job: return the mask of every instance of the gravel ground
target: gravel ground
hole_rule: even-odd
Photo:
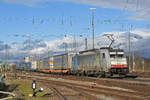
[[[134,80],[134,81],[127,80],[123,80],[119,79],[120,80],[112,79],[99,78],[101,79],[94,78],[90,78],[84,77],[85,78],[80,77],[68,76],[52,75],[40,73],[28,73],[23,74],[18,73],[18,75],[22,75],[25,79],[26,76],[28,76],[27,80],[37,79],[38,80],[42,80],[38,83],[44,86],[46,92],[52,93],[51,94],[51,96],[47,99],[50,100],[52,99],[50,98],[57,98],[54,100],[60,100],[58,96],[52,91],[50,87],[53,85],[53,87],[57,88],[68,100],[93,100],[86,97],[82,92],[86,92],[93,96],[98,98],[98,100],[144,100],[144,99],[145,97],[149,99],[145,99],[146,100],[150,99],[149,98],[150,96],[149,94],[150,90],[150,84],[148,84],[148,82]],[[68,85],[77,86],[75,87],[81,89],[81,91],[77,91],[66,86]],[[32,74],[32,76],[30,75]],[[22,78],[21,76],[20,78]],[[43,83],[42,81],[43,79]]]

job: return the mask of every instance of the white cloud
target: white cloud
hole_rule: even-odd
[[[32,55],[41,55],[43,58],[43,54],[47,54],[48,52],[48,50],[52,52],[63,52],[65,51],[65,47],[64,43],[67,43],[67,50],[69,51],[73,51],[75,50],[75,46],[74,44],[76,40],[76,45],[77,51],[80,51],[85,50],[85,42],[83,36],[82,38],[76,37],[76,39],[72,36],[69,35],[61,39],[49,41],[42,41],[42,44],[45,44],[45,46],[37,45],[39,46],[34,45],[32,45],[36,47],[32,47],[31,52]],[[102,35],[95,38],[95,48],[100,48],[106,46],[108,46],[110,44],[110,40],[106,37],[102,36],[104,34],[113,34],[114,40],[115,38],[115,44],[114,42],[113,47],[124,49],[127,51],[128,51],[128,32],[119,32],[115,31],[117,32],[106,32],[102,33]],[[131,31],[131,50],[138,50],[143,51],[145,50],[149,51],[150,49],[149,45],[150,37],[150,31],[146,30],[133,30],[135,31]],[[28,49],[25,45],[25,47],[21,44],[12,44],[10,50],[9,48],[10,55],[21,56],[27,55],[28,51]],[[88,38],[88,49],[92,49],[92,39],[90,38]],[[0,52],[2,54],[6,53],[5,52],[5,50],[1,51]],[[30,42],[34,44],[36,43],[32,42]]]
[[[49,0],[4,0],[5,2],[10,3],[23,4],[28,6],[32,6],[38,3],[45,2]]]
[[[84,38],[79,38],[79,37],[74,40],[74,37],[70,36],[67,36],[62,39],[50,41],[45,42],[46,46],[47,45],[44,49],[44,47],[40,47],[36,49],[33,49],[33,52],[40,53],[38,54],[48,52],[48,50],[55,52],[60,52],[65,51],[65,47],[64,43],[67,43],[67,50],[70,51],[74,51],[75,47],[74,45],[73,47],[73,44],[76,40],[76,45],[77,51],[85,50],[85,43]],[[96,38],[95,39],[95,48],[98,48],[109,46],[110,42],[111,42],[108,38],[103,36],[103,34],[113,34],[114,40],[115,38],[115,44],[114,42],[113,47],[120,48],[127,50],[128,50],[128,36],[129,32],[106,32],[102,33],[102,35]],[[131,31],[130,36],[131,34],[131,42],[132,46],[131,44],[133,50],[137,50],[150,49],[150,47],[147,46],[150,40],[150,31],[146,30],[133,30],[135,31]],[[90,38],[88,38],[88,49],[92,49],[92,39]]]
[[[46,45],[46,47],[38,47],[33,49],[32,52],[33,53],[37,52],[35,53],[40,54],[47,52],[48,52],[48,50],[55,52],[58,52],[66,50],[65,49],[65,42],[67,45],[72,44],[73,44],[74,40],[74,38],[72,36],[68,35],[67,36],[63,38],[58,40],[48,41],[44,42]],[[73,47],[68,47],[68,50],[72,48]]]

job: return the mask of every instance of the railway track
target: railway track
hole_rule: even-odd
[[[107,96],[111,96],[116,97],[122,99],[120,98],[124,98],[126,100],[128,97],[128,100],[143,100],[149,98],[150,98],[150,95],[149,94],[141,93],[133,91],[127,91],[116,89],[112,89],[104,87],[99,87],[95,86],[91,87],[85,85],[79,84],[69,83],[63,82],[65,83],[61,82],[61,85],[59,82],[55,81],[52,82],[51,80],[51,83],[64,86],[74,89],[78,91],[88,91],[88,93],[93,93],[98,95],[99,94],[105,94]],[[89,94],[86,93],[88,96]],[[91,99],[94,100],[94,98]],[[84,93],[85,95],[85,92],[83,92]],[[43,79],[42,81],[44,81]],[[96,98],[95,100],[97,100]]]
[[[56,82],[56,83],[53,81],[45,79],[42,79],[38,77],[24,76],[17,75],[22,79],[30,79],[32,81],[33,79],[37,81],[39,83],[46,85],[49,89],[50,90],[54,91],[53,95],[54,93],[57,95],[54,95],[59,97],[57,98],[60,98],[62,100],[103,100],[96,97],[85,91],[84,91],[81,89],[77,87],[76,87],[73,85],[68,84],[64,83],[62,85],[62,82]],[[65,87],[67,90],[71,90],[71,91],[70,93],[72,94],[69,94],[63,93],[65,92],[60,89]],[[76,92],[74,93],[71,92]]]
[[[66,87],[68,89],[72,89],[70,90],[78,92],[79,95],[83,98],[84,96],[84,99],[80,99],[76,98],[78,99],[71,99],[73,100],[84,100],[85,99],[86,100],[103,100],[101,99],[100,99],[83,90],[82,88],[77,87],[72,84],[68,84],[64,82],[65,83],[50,80],[44,79],[34,78],[35,79],[39,82],[46,84],[47,84],[47,86],[51,87],[52,90],[63,100],[71,100],[69,99],[67,99],[67,97],[61,93],[55,88],[54,87],[58,86],[56,87],[61,86]],[[24,78],[28,78],[32,80],[33,78],[34,77],[21,77]],[[72,98],[75,98],[73,97],[77,95],[71,95]]]
[[[146,83],[147,81],[148,85],[150,83],[150,79],[142,78],[137,78],[131,77],[121,78],[115,77],[117,78],[103,78],[89,77],[74,76],[70,75],[64,75],[50,74],[40,73],[34,72],[32,73],[36,76],[45,77],[53,77],[60,78],[71,79],[75,80],[73,79],[78,79],[85,80],[83,79],[87,80],[85,79],[98,80],[102,80],[100,79],[105,80],[120,81],[127,81],[125,82],[129,81],[140,82],[145,82]],[[27,72],[23,72],[22,74],[27,74],[25,73]],[[26,73],[28,74],[30,74],[30,73]]]
[[[125,78],[102,78],[88,77],[80,77],[69,75],[71,76],[67,75],[68,76],[64,75],[60,75],[50,74],[40,73],[40,74],[35,72],[34,74],[35,76],[46,77],[51,77],[60,78],[72,80],[78,80],[89,81],[93,81],[97,83],[101,83],[103,81],[107,81],[104,83],[111,82],[109,81],[114,82],[119,82],[125,84],[123,83],[128,84],[131,86],[133,85],[133,86],[137,85],[135,86],[149,86],[150,88],[150,79],[136,78],[129,78],[131,77]]]
[[[118,79],[102,78],[86,77],[80,77],[70,76],[66,76],[58,75],[50,74],[38,73],[35,72],[31,73],[20,73],[18,74],[28,75],[32,74],[32,75],[40,77],[51,78],[66,79],[72,81],[79,81],[90,82],[94,82],[94,83],[106,86],[117,87],[122,88],[131,89],[138,92],[149,93],[150,91],[150,81],[149,83],[150,78],[149,80],[145,79],[134,79],[128,78],[122,79]]]
[[[111,88],[102,87],[95,85],[97,86],[92,86],[83,84],[79,84],[72,82],[72,83],[64,81],[63,79],[57,80],[53,80],[51,77],[51,80],[49,76],[49,78],[44,76],[42,77],[43,76],[38,77],[40,76],[29,76],[31,75],[21,76],[20,74],[20,77],[25,78],[32,79],[30,80],[34,79],[39,80],[37,81],[47,83],[54,84],[60,86],[64,86],[68,88],[70,88],[76,91],[80,91],[81,92],[83,96],[90,98],[92,98],[92,100],[101,100],[101,98],[99,98],[99,96],[104,95],[105,97],[109,97],[118,98],[121,100],[145,100],[143,99],[148,100],[150,97],[150,95],[146,92],[140,92],[142,88],[136,89],[139,87],[134,86],[133,90],[132,91],[122,90]],[[109,81],[103,80],[107,82]],[[118,83],[119,82],[115,83],[118,84]],[[134,90],[137,89],[137,91]],[[132,83],[131,86],[133,85]],[[129,87],[130,89],[130,86]]]
[[[71,85],[67,86],[69,85],[65,85],[60,83],[55,83],[51,81],[52,82],[45,80],[40,80],[42,79],[38,80],[39,83],[40,81],[43,85],[43,83],[47,85],[48,88],[49,86],[51,90],[55,92],[58,97],[62,100],[102,100],[100,99],[99,99],[92,95],[86,92],[79,89],[78,88]],[[68,88],[70,90],[72,90],[68,92],[71,92],[71,96],[70,94],[68,95],[64,93],[62,93],[64,92],[59,89],[63,88],[65,87],[68,91]],[[32,81],[31,77],[30,78]]]
[[[56,88],[52,88],[52,89],[61,99],[62,100],[67,100],[67,99],[62,93],[61,95],[61,91],[60,93]]]

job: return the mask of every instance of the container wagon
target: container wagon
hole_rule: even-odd
[[[44,64],[42,65],[44,66],[42,71],[44,72],[55,73],[69,73],[71,69],[74,69],[72,63],[74,62],[72,61],[75,54],[76,53],[65,53],[67,54],[57,55],[43,59]]]

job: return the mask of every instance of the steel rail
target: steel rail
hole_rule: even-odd
[[[0,93],[10,95],[10,96],[2,98],[0,100],[5,100],[10,99],[16,96],[14,95],[16,94],[9,92],[0,91]]]
[[[63,100],[67,100],[67,98],[59,92],[56,88],[52,88],[53,91]]]

